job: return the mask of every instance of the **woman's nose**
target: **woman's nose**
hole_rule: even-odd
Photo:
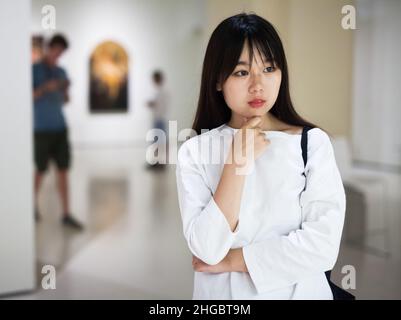
[[[261,92],[263,91],[263,87],[260,75],[256,75],[252,77],[251,78],[251,84],[249,88],[249,91],[252,93]]]

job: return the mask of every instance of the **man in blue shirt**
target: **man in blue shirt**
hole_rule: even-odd
[[[38,221],[40,217],[37,204],[38,194],[44,173],[46,172],[49,161],[52,160],[56,163],[58,170],[58,187],[62,203],[63,213],[63,224],[78,229],[82,229],[82,225],[79,223],[70,215],[68,193],[68,172],[71,158],[67,127],[62,110],[62,106],[68,99],[68,93],[69,81],[65,70],[57,65],[58,60],[68,47],[68,43],[65,37],[61,35],[54,35],[48,44],[45,56],[41,61],[33,65],[34,128],[34,155],[36,168],[35,179],[35,216]]]

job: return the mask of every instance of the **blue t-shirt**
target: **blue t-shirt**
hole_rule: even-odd
[[[53,131],[62,131],[66,129],[66,124],[62,110],[62,107],[64,103],[64,93],[63,90],[48,92],[34,100],[34,132]],[[42,85],[46,82],[53,79],[64,80],[68,80],[67,74],[63,68],[56,66],[50,66],[43,62],[38,63],[33,65],[33,85],[34,89]]]

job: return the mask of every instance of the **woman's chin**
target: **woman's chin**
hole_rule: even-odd
[[[249,117],[261,116],[265,115],[268,111],[268,108],[263,107],[261,108],[250,108],[249,112],[248,110]]]

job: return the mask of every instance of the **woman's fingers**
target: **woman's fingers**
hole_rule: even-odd
[[[207,266],[203,261],[199,259],[194,256],[193,257],[192,263],[194,271],[198,271],[200,272],[205,271],[205,269]]]
[[[192,260],[192,264],[195,268],[195,266],[199,266],[205,264],[204,262],[195,256],[193,256]]]

